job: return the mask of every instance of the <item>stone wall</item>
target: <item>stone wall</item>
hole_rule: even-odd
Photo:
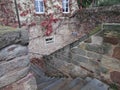
[[[30,88],[30,84],[28,83],[31,79],[29,78],[26,80],[22,79],[24,78],[28,78],[27,77],[32,76],[33,79],[31,80],[35,80],[35,79],[32,74],[30,75],[29,76],[30,72],[29,73],[30,69],[30,62],[28,54],[28,45],[29,41],[28,32],[25,30],[19,30],[14,28],[6,27],[2,27],[1,25],[0,30],[0,90],[16,90],[18,89],[14,89],[17,87],[19,89],[21,86],[22,84],[22,89],[20,90],[33,90],[36,88],[32,89],[30,89],[26,86],[29,86]],[[16,84],[15,86],[13,83],[17,83],[19,82],[22,81],[22,83],[20,83],[20,86]],[[25,87],[23,83],[26,83],[26,85]]]
[[[75,43],[68,45],[65,47],[59,50],[47,57],[46,56],[46,60],[47,64],[51,64],[54,68],[58,68],[56,70],[63,72],[63,74],[73,78],[76,77],[83,77],[89,76],[98,78],[101,80],[106,81],[109,83],[111,83],[112,82],[120,85],[119,81],[120,81],[119,77],[120,69],[120,62],[119,55],[120,49],[119,51],[120,40],[119,33],[120,35],[119,29],[115,28],[115,24],[111,24],[113,25],[110,25],[111,29],[105,30],[104,30],[96,35],[94,35],[91,37],[85,40],[83,38],[84,42],[79,41]],[[48,71],[51,70],[50,74],[51,72],[52,74],[52,69],[48,69]],[[113,40],[111,42],[111,39],[115,39]],[[59,75],[60,74],[56,73],[57,74]],[[114,28],[111,27],[113,26]],[[82,38],[81,39],[82,41]]]

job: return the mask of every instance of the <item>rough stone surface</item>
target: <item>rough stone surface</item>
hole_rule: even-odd
[[[76,66],[73,67],[75,68],[72,68],[70,72],[70,76],[73,78],[79,77],[83,78],[87,76],[88,74],[88,72],[80,67]]]
[[[90,59],[101,60],[102,56],[103,55],[92,52],[87,52],[87,57],[92,58]]]
[[[25,45],[29,43],[29,37],[28,33],[30,33],[26,30],[21,30],[20,36],[21,35],[20,39],[20,43],[23,45]]]
[[[81,90],[108,90],[109,86],[106,84],[96,79],[92,79],[94,80],[91,80],[88,84],[84,86]]]
[[[0,77],[6,74],[7,74],[12,71],[18,69],[23,68],[29,65],[30,62],[28,56],[21,56],[23,57],[18,57],[10,61],[6,62],[0,64]]]
[[[10,84],[16,81],[21,79],[27,75],[29,71],[29,67],[25,67],[27,68],[18,69],[14,70],[7,74],[1,77],[0,78],[0,88]]]
[[[85,49],[89,51],[93,51],[94,52],[103,54],[104,52],[102,46],[97,45],[93,45],[87,44]]]
[[[115,47],[115,49],[113,51],[113,57],[119,59],[120,61],[120,47]]]
[[[76,54],[82,55],[86,55],[86,51],[79,48],[73,48],[71,51]]]
[[[2,32],[0,28],[0,49],[1,49],[9,45],[18,43],[23,45],[28,44],[29,39],[27,31],[21,30],[16,30],[18,29],[14,30],[2,30]],[[25,36],[24,37],[24,35],[25,35]]]
[[[6,86],[0,90],[37,90],[37,87],[36,80],[33,74],[31,73],[30,72],[27,76],[20,80],[10,85]]]
[[[103,43],[103,38],[99,36],[93,36],[95,35],[91,36],[92,41],[91,44],[98,45],[102,45]]]
[[[119,84],[120,86],[120,72],[116,71],[114,71],[110,73],[110,77],[112,81]]]
[[[6,28],[2,27],[4,28],[0,29],[0,90],[4,87],[13,83],[15,83],[19,80],[23,78],[27,75],[28,75],[30,67],[30,63],[28,55],[28,48],[27,48],[29,40],[28,32],[23,30],[14,29]],[[30,90],[30,89],[28,84],[26,84],[29,83],[29,80],[27,83],[27,81],[26,79],[26,83],[25,82],[22,87],[24,86],[26,89],[22,89],[16,88],[17,89],[12,89],[13,86],[11,86],[5,90],[29,90]],[[31,90],[36,90],[37,89],[33,89]],[[21,87],[20,85],[19,87]],[[27,88],[29,88],[29,89],[27,89]]]
[[[117,45],[119,42],[119,38],[109,37],[104,37],[104,42],[109,43],[113,45]]]
[[[102,61],[101,59],[101,64],[106,68],[111,70],[112,71],[117,71],[115,70],[120,71],[120,64],[119,60],[112,58],[111,58],[107,56],[103,56]]]
[[[28,48],[26,46],[16,45],[13,45],[9,46],[5,48],[0,51],[0,61],[8,61],[14,58],[19,57],[25,55],[29,54],[28,53]]]
[[[77,61],[86,63],[90,60],[89,59],[83,56],[72,54],[72,59],[73,61]]]

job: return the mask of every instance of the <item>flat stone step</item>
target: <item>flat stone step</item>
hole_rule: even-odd
[[[108,90],[109,86],[102,82],[96,79],[94,79],[92,80],[81,89],[82,90]]]
[[[42,69],[37,66],[38,65],[31,64],[31,69],[33,72],[41,77],[45,77],[45,74]]]
[[[42,82],[38,85],[38,90],[43,90],[43,88],[45,88],[51,84],[61,79],[55,78],[54,79]]]
[[[65,88],[67,84],[68,86],[73,79],[71,78],[67,78],[69,79],[65,80],[65,84],[64,82],[63,85],[57,90],[67,90]]]
[[[48,82],[48,81],[56,79],[57,80],[59,78],[52,78],[48,77],[40,78],[39,76],[35,76],[37,84],[40,84],[44,82]]]
[[[80,90],[84,85],[85,84],[83,80],[81,80],[78,84],[74,85],[76,86],[69,90]]]
[[[58,80],[53,83],[52,83],[42,90],[58,90],[60,86],[61,87],[63,84],[63,82],[64,84],[66,79],[64,78],[62,78]]]
[[[84,81],[82,79],[78,77],[79,78],[77,78],[73,80],[67,85],[66,85],[64,89],[61,90],[70,90],[75,87],[81,82]]]

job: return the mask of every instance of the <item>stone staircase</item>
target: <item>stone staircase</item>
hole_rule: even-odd
[[[47,77],[42,70],[43,69],[41,69],[35,65],[32,64],[31,67],[31,69],[34,74],[35,75],[38,89],[36,90],[108,90],[109,86],[94,78],[93,79],[89,77],[88,77],[84,79],[83,79],[79,77],[75,78],[76,79],[61,77],[63,78],[57,77]]]

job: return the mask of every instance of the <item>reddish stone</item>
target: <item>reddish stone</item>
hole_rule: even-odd
[[[115,49],[113,51],[113,57],[119,59],[120,61],[120,47],[115,47]]]
[[[112,81],[119,84],[120,86],[120,72],[116,71],[114,71],[110,73],[110,77]]]
[[[119,38],[113,37],[104,37],[104,42],[109,43],[115,45],[117,45],[119,42]]]
[[[45,63],[43,59],[33,58],[31,59],[31,63],[32,63],[39,66],[41,69],[45,70]]]

